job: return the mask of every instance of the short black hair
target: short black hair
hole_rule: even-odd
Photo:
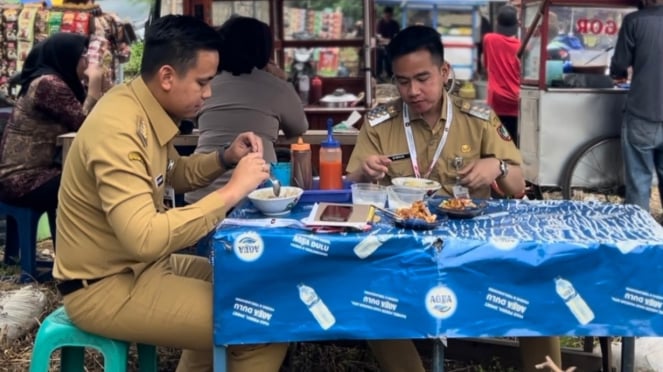
[[[171,65],[179,75],[184,75],[197,61],[198,51],[218,51],[220,41],[218,35],[209,25],[198,19],[190,16],[176,15],[167,15],[156,20],[146,29],[143,55],[140,72],[144,79],[152,78],[163,65]]]
[[[402,56],[421,50],[425,50],[429,51],[434,62],[440,65],[444,62],[444,49],[442,44],[441,35],[433,28],[426,26],[415,25],[406,28],[396,34],[387,47],[387,54],[390,61]]]
[[[383,12],[384,14],[388,14],[393,15],[394,11],[394,8],[390,6],[386,6],[385,8],[384,6]]]
[[[226,21],[218,31],[221,40],[219,72],[224,71],[232,73],[234,75],[247,74],[251,73],[254,68],[261,69],[265,68],[269,61],[273,50],[273,38],[269,25],[254,18],[239,16],[235,16]]]

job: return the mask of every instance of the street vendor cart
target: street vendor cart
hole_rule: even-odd
[[[524,169],[526,180],[540,187],[561,187],[564,198],[570,199],[587,190],[608,196],[623,194],[623,165],[619,138],[623,109],[628,91],[626,87],[615,87],[607,72],[623,16],[636,10],[637,0],[558,0],[536,1],[522,0],[521,15],[524,39],[521,57],[522,71],[519,122],[520,147],[524,160]]]

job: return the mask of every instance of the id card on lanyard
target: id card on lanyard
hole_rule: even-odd
[[[410,124],[409,107],[403,102],[403,120],[407,143],[414,174],[416,178],[422,178],[418,163],[417,152],[412,129]],[[447,106],[447,115],[445,125],[442,136],[439,142],[430,165],[422,177],[428,179],[441,155],[443,149],[448,138],[449,131],[453,120],[453,109],[448,95],[446,96]]]

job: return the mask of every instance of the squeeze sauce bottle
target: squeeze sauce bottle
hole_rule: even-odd
[[[314,105],[317,105],[322,97],[322,80],[319,76],[315,76],[311,81],[310,99],[310,103]]]
[[[312,187],[312,156],[310,144],[304,142],[301,136],[296,143],[291,144],[291,185],[301,188],[305,190],[310,190]]]
[[[328,138],[321,143],[319,158],[320,186],[321,190],[343,189],[342,178],[342,150],[339,142],[335,140],[332,134],[333,121],[330,117],[327,122]]]

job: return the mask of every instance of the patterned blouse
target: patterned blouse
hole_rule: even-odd
[[[32,81],[25,95],[19,97],[2,136],[0,144],[0,199],[11,202],[38,188],[61,173],[60,154],[56,142],[59,135],[78,130],[88,113],[97,101],[89,96],[82,105],[76,98],[72,90],[57,75],[44,75]]]

